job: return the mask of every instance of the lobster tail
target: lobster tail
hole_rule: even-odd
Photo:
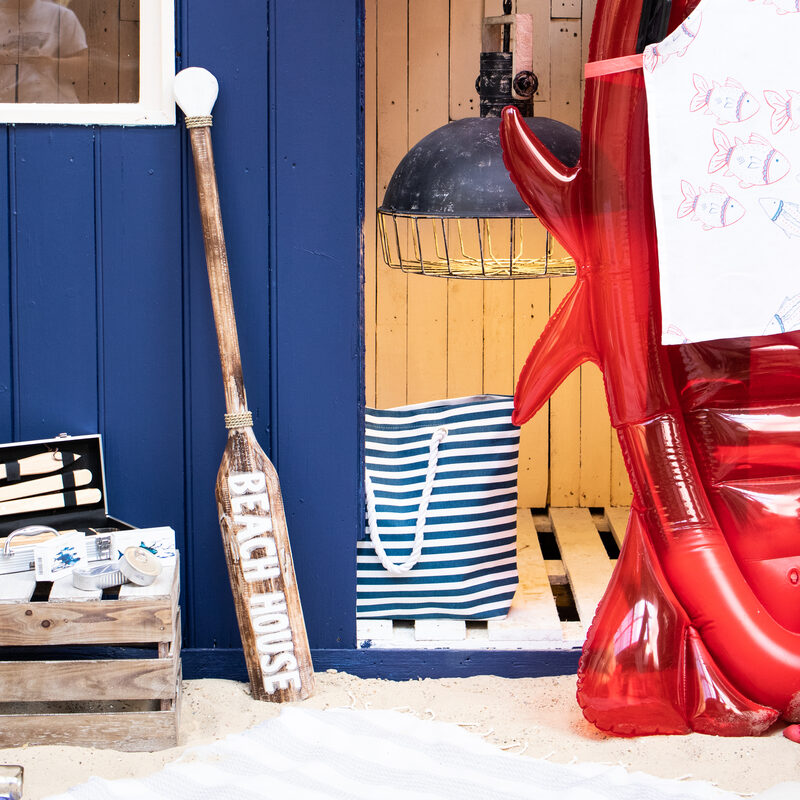
[[[748,700],[724,677],[670,588],[646,534],[641,510],[634,509],[615,573],[588,634],[581,661],[577,697],[586,717],[600,729],[622,736],[689,733],[693,731],[726,736],[759,735],[777,720],[779,712]]]

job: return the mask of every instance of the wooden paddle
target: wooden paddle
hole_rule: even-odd
[[[225,416],[228,439],[218,474],[216,496],[227,563],[253,698],[281,702],[307,698],[314,690],[314,675],[290,548],[281,493],[276,470],[258,444],[252,430],[252,416],[247,407],[210,135],[211,113],[219,87],[213,75],[202,68],[186,68],[175,78],[175,98],[186,117],[193,153],[210,288],[221,363],[227,412]]]

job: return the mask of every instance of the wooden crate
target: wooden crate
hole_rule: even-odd
[[[629,508],[609,508],[593,512],[585,508],[551,508],[546,511],[520,508],[517,517],[517,557],[520,583],[507,617],[501,620],[473,621],[434,619],[412,621],[363,619],[357,621],[358,646],[363,648],[497,650],[561,650],[581,647],[598,604],[610,579],[625,532]]]
[[[0,733],[0,748],[32,744],[69,744],[133,751],[150,751],[177,745],[181,678],[180,656],[179,571],[177,564],[167,566],[152,586],[142,587],[126,584],[116,591],[88,592],[73,588],[70,576],[50,584],[36,584],[32,572],[7,575],[0,577]]]

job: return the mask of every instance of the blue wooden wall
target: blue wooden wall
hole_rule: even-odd
[[[361,231],[363,193],[363,0],[178,0],[176,7],[176,67],[205,66],[218,76],[221,89],[212,132],[247,390],[256,435],[279,469],[305,618],[317,671],[331,667],[392,678],[492,673],[514,676],[574,672],[578,653],[373,651],[355,649],[355,541],[363,526],[362,466],[363,366]],[[213,486],[225,441],[223,397],[188,140],[181,124],[171,128],[0,126],[0,323],[8,334],[0,348],[0,441],[47,438],[62,432],[103,434],[110,513],[139,526],[173,525],[182,554],[184,676],[246,677],[217,523]]]
[[[213,489],[225,440],[223,398],[191,162],[185,132],[181,124],[171,128],[0,126],[0,322],[7,333],[0,348],[0,441],[22,440],[99,431],[103,435],[110,513],[140,526],[171,524],[176,530],[183,559],[183,615],[189,672],[239,663],[239,641],[220,540]],[[319,0],[229,0],[180,0],[176,4],[176,67],[205,66],[218,76],[221,88],[212,130],[248,395],[258,437],[279,468],[311,646],[323,650],[355,646],[355,533],[360,525],[361,282],[360,278],[361,110],[359,99],[362,3]]]

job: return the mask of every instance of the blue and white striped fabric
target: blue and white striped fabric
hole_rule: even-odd
[[[366,470],[373,495],[378,535],[389,559],[397,564],[412,555],[415,530],[431,454],[431,438],[443,428],[448,434],[438,446],[438,460],[426,513],[422,551],[414,567],[402,574],[393,574],[384,568],[371,540],[358,542],[357,564],[357,616],[361,618],[408,619],[435,618],[478,619],[505,617],[518,584],[516,560],[516,525],[519,428],[512,424],[513,397],[484,395],[384,410],[366,409]]]

